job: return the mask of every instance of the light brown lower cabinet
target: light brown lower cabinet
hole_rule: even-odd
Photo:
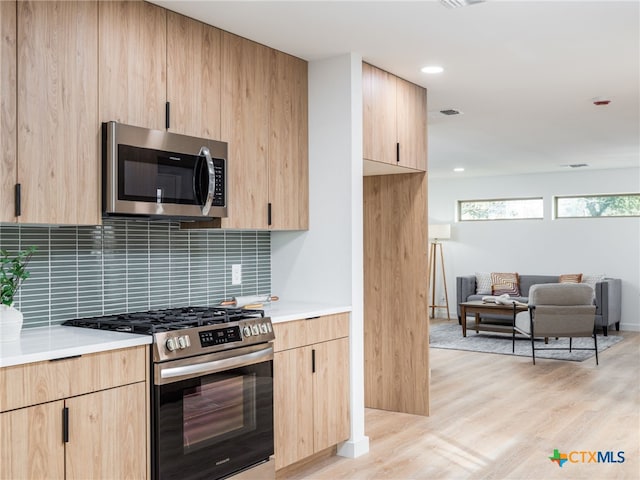
[[[69,423],[68,441],[65,445],[66,471],[66,479],[141,479],[146,478],[146,405],[146,383],[133,384],[67,399],[65,403],[68,409]]]
[[[64,478],[64,447],[62,431],[62,413],[64,406],[64,401],[57,401],[6,412],[0,413],[0,453],[1,457],[0,466],[0,479],[59,479]]]
[[[325,316],[309,320],[302,320],[275,324],[274,394],[275,460],[277,470],[295,463],[314,454],[348,439],[350,433],[349,412],[349,314],[338,314]]]
[[[142,346],[48,362],[39,362],[0,369],[0,479],[89,479],[143,479],[148,477],[148,385],[146,377],[146,347]]]

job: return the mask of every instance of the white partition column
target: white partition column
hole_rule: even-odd
[[[345,305],[351,305],[350,340],[350,387],[351,435],[347,442],[339,446],[338,453],[343,456],[356,457],[369,451],[369,440],[364,434],[363,246],[362,139],[362,57],[355,54],[347,54],[309,63],[309,230],[305,232],[272,232],[272,290],[284,299]]]

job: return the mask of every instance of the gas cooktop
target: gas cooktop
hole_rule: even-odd
[[[247,319],[264,317],[264,311],[223,307],[217,306],[215,307],[195,307],[173,308],[95,317],[74,319],[65,321],[63,325],[98,329],[141,334],[150,334],[234,322]]]

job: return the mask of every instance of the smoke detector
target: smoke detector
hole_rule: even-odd
[[[444,6],[451,9],[469,6],[480,3],[482,3],[486,0],[440,0],[440,3]]]
[[[443,109],[445,110],[440,110],[440,113],[447,116],[450,116],[462,114],[462,112],[456,109]]]
[[[591,99],[594,105],[599,106],[605,106],[611,103],[610,99],[606,97],[595,97]]]
[[[561,165],[562,167],[573,168],[579,168],[588,167],[589,165],[585,163],[577,163],[575,164],[565,164]]]

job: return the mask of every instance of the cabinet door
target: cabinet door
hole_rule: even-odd
[[[313,377],[314,403],[314,450],[317,452],[348,439],[350,434],[349,411],[349,338],[341,338],[313,345],[315,352],[315,373]]]
[[[12,1],[2,1],[0,5],[0,222],[15,222],[14,193],[14,187],[17,180],[16,173],[16,42],[16,3]]]
[[[114,121],[154,129],[166,129],[165,112],[167,87],[166,80],[166,10],[146,2],[138,1],[101,1],[99,11],[100,34],[98,55],[99,59],[99,117],[101,122]]]
[[[397,129],[396,122],[396,76],[363,62],[363,82],[362,86],[363,92],[363,159],[377,161],[396,165],[396,158]]]
[[[276,469],[282,468],[309,456],[314,453],[314,429],[312,367],[311,362],[312,348],[308,346],[274,353],[274,403],[275,455]]]
[[[221,30],[167,10],[167,99],[170,103],[170,117],[169,130],[178,133],[211,139],[220,139],[221,53]]]
[[[146,418],[149,413],[147,408],[145,382],[142,382],[67,399],[66,404],[69,410],[69,440],[66,444],[66,479],[106,478],[115,479],[131,478],[136,479],[146,478],[148,460],[146,453]]]
[[[425,171],[427,160],[427,120],[426,89],[399,78],[397,78],[397,119],[399,150],[399,160],[398,165]]]
[[[269,186],[269,201],[271,205],[271,228],[278,230],[299,230],[308,229],[308,99],[307,62],[272,49],[273,65],[270,93]]]
[[[229,208],[229,216],[223,220],[222,226],[226,228],[247,228],[264,229],[268,228],[267,220],[269,176],[268,153],[269,133],[269,101],[270,55],[267,47],[226,32],[223,32],[223,82],[221,108],[222,115],[221,132],[221,140],[228,142],[228,175],[227,180]]]
[[[15,410],[0,414],[0,479],[51,479],[55,480],[64,478],[64,446],[62,434],[62,421],[63,400]]]
[[[22,186],[22,214],[18,221],[25,223],[72,224],[96,224],[100,223],[97,93],[98,84],[96,55],[98,38],[98,7],[95,1],[62,2],[19,1],[18,6],[18,92],[17,107],[18,129],[18,181]]]

